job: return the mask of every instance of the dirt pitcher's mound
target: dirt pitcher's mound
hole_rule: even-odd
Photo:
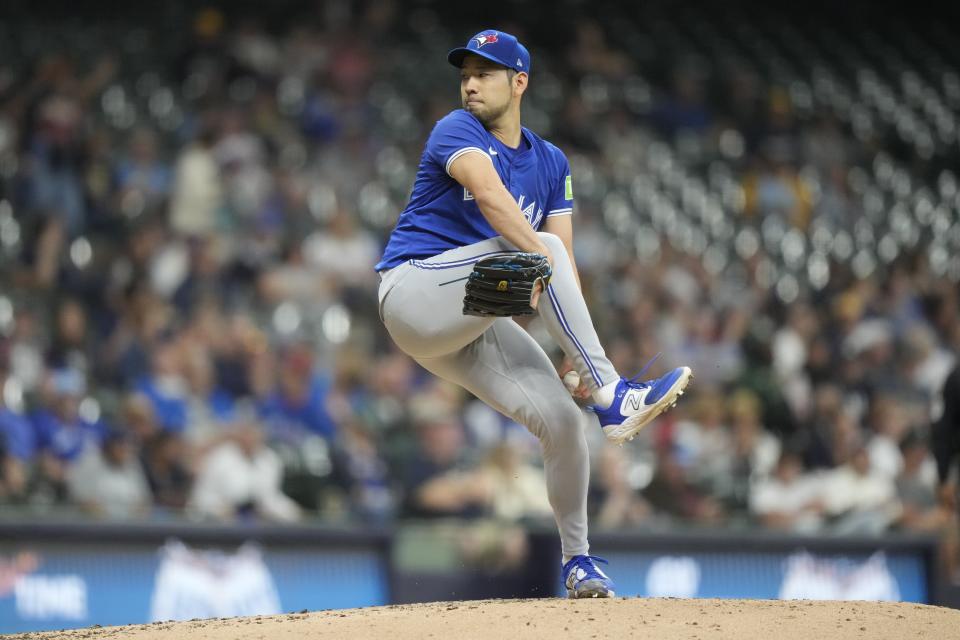
[[[568,638],[655,638],[662,640],[752,640],[912,639],[949,640],[960,639],[960,611],[932,606],[903,603],[659,599],[619,598],[606,600],[576,600],[549,599],[473,601],[390,606],[348,610],[145,625],[26,634],[13,637],[33,640],[78,639],[187,640],[320,639],[357,640],[376,637],[394,640],[439,638],[489,640],[503,638],[511,640]]]

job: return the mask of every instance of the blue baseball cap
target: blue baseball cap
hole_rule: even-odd
[[[519,72],[530,73],[530,59],[529,52],[514,36],[504,32],[495,30],[485,30],[470,38],[466,46],[453,49],[448,54],[448,61],[454,66],[458,68],[462,67],[464,57],[468,54],[474,54],[488,59],[500,65]]]

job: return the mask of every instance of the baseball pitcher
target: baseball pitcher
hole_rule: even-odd
[[[425,145],[409,203],[399,217],[376,270],[380,273],[379,304],[381,318],[395,343],[428,371],[465,388],[493,408],[528,428],[541,442],[548,492],[562,542],[562,573],[569,597],[613,597],[615,585],[597,565],[606,561],[590,555],[587,534],[588,451],[584,428],[593,427],[564,385],[545,351],[510,317],[537,312],[592,398],[591,408],[608,440],[621,445],[677,400],[693,375],[688,367],[678,367],[660,378],[641,382],[622,377],[604,354],[581,291],[573,254],[573,189],[567,157],[556,147],[521,125],[520,105],[530,77],[530,55],[512,34],[486,29],[448,54],[448,61],[460,70],[461,106],[437,122]]]

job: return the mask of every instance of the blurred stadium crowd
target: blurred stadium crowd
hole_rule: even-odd
[[[438,5],[375,0],[360,4],[328,1],[266,24],[213,9],[160,16],[157,28],[118,21],[30,20],[0,22],[0,500],[8,513],[61,514],[72,510],[118,518],[395,520],[404,517],[492,517],[515,522],[550,518],[534,437],[459,391],[437,381],[394,350],[377,317],[373,265],[410,189],[424,140],[434,122],[457,104],[457,83],[444,54],[480,27]],[[577,261],[596,325],[618,370],[628,375],[659,351],[663,365],[691,364],[697,376],[691,394],[626,448],[604,446],[600,432],[593,433],[592,527],[759,526],[806,532],[948,531],[953,514],[939,503],[930,434],[941,387],[960,349],[960,189],[960,65],[946,23],[847,13],[832,22],[814,14],[782,16],[737,7],[634,8],[595,13],[571,3],[551,21],[499,23],[531,46],[533,67],[524,123],[565,150],[574,169]],[[527,327],[559,362],[560,356],[535,320]]]

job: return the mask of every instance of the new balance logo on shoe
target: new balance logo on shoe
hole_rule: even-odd
[[[631,390],[626,393],[621,404],[620,413],[626,414],[630,411],[635,412],[639,411],[643,406],[644,400],[650,388],[639,390]]]

